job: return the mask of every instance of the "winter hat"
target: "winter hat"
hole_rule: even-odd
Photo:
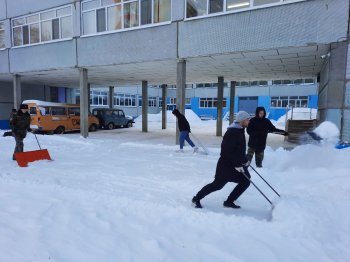
[[[239,111],[236,116],[235,121],[236,122],[241,122],[247,119],[249,119],[252,117],[245,111]]]
[[[26,104],[21,104],[20,107],[20,109],[28,109],[28,105]]]

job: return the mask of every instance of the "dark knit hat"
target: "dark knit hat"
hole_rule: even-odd
[[[28,105],[26,104],[21,104],[20,107],[20,109],[28,109]]]

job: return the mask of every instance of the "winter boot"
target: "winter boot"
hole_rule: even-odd
[[[224,201],[223,206],[227,208],[233,208],[237,209],[241,207],[240,206],[235,204],[232,202]]]
[[[195,198],[197,197],[195,195],[192,200],[192,204],[193,203],[195,208],[202,208],[202,206],[199,199]]]
[[[199,148],[196,146],[195,145],[193,153],[196,154],[194,153],[198,153]]]
[[[175,152],[179,153],[184,153],[183,149],[180,149]]]

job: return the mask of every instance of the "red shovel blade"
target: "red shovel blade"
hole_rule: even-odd
[[[19,152],[15,153],[15,157],[17,162],[20,167],[27,167],[28,163],[31,162],[39,160],[51,160],[51,158],[49,154],[47,149],[44,149],[40,150],[31,151],[23,152]]]

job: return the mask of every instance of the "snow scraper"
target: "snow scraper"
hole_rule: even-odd
[[[17,152],[15,153],[15,157],[17,162],[20,167],[27,167],[29,162],[33,162],[39,160],[52,160],[49,154],[47,149],[41,149],[41,147],[38,140],[34,132],[34,135],[38,144],[40,150],[31,151],[23,152]]]
[[[191,131],[191,135],[194,140],[195,140],[196,144],[200,145],[198,146],[201,147],[203,150],[205,155],[209,155],[209,151],[201,142]]]

